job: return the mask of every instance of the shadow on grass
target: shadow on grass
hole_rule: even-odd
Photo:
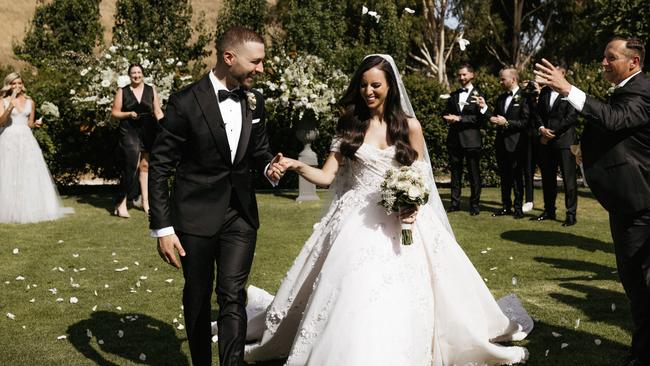
[[[604,366],[619,365],[627,355],[628,346],[623,343],[602,338],[596,335],[571,327],[561,327],[542,322],[536,322],[534,330],[528,337],[524,345],[530,353],[529,359],[525,366],[552,365],[577,365]],[[553,336],[553,332],[560,333],[560,337]],[[596,339],[600,340],[601,344],[596,346]],[[562,349],[563,342],[568,344]]]
[[[583,272],[587,272],[586,274],[572,277],[561,277],[551,278],[549,279],[564,281],[581,281],[604,280],[609,280],[618,281],[618,275],[614,272],[617,268],[584,261],[576,260],[554,258],[538,257],[534,258],[537,262],[549,264],[554,268],[566,270],[576,273]]]
[[[179,339],[176,330],[169,324],[142,314],[121,314],[105,311],[93,312],[89,319],[82,320],[68,327],[68,339],[76,349],[88,359],[98,365],[112,366],[117,364],[105,358],[100,351],[112,354],[134,363],[154,365],[189,365],[187,356],[181,352],[181,343],[186,339]],[[145,354],[146,358],[143,362],[140,358],[140,354]],[[118,335],[118,330],[123,330],[123,338]],[[103,344],[99,344],[99,340],[103,340]]]
[[[525,230],[512,230],[501,233],[501,238],[510,241],[528,245],[542,246],[573,247],[591,252],[602,251],[608,253],[613,253],[614,249],[612,244],[595,239],[564,232]]]

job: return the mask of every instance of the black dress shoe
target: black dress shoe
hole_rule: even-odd
[[[479,215],[480,211],[479,209],[469,209],[471,210],[469,212],[470,216],[475,216]]]
[[[514,215],[513,213],[513,218],[516,219],[521,219],[525,216],[524,215],[522,210],[515,210]]]
[[[575,225],[577,221],[575,217],[573,216],[567,216],[565,220],[562,224],[562,226],[567,227],[567,226],[571,226]]]
[[[494,217],[501,216],[506,216],[511,215],[513,214],[512,210],[506,209],[503,209],[493,212],[492,216]]]
[[[554,220],[557,218],[556,217],[555,213],[552,213],[544,211],[539,216],[530,218],[531,221],[537,221]]]
[[[460,207],[450,206],[452,207],[450,207],[445,211],[448,213],[459,211],[460,211]]]

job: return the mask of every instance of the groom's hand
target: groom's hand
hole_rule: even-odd
[[[280,162],[283,158],[282,153],[278,153],[272,160],[268,165],[268,169],[266,173],[269,178],[274,181],[277,182],[282,178],[284,174],[286,169],[283,168]]]
[[[175,252],[177,251],[180,256],[185,256],[185,252],[176,234],[171,234],[166,236],[160,237],[158,239],[158,252],[161,258],[167,263],[177,268],[182,267],[177,257]]]
[[[535,80],[538,84],[550,87],[564,97],[568,96],[572,86],[565,78],[561,69],[557,68],[546,59],[542,59],[540,63],[536,63],[534,73],[536,75]]]

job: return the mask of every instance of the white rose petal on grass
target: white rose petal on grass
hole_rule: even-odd
[[[616,310],[616,306],[614,302],[613,304],[612,302],[611,307],[612,312],[614,312]]]
[[[139,279],[142,280],[147,280],[148,277],[146,276],[140,276]]]
[[[185,329],[185,328],[183,324],[178,324],[177,328],[178,330],[182,330]]]
[[[126,266],[124,267],[115,269],[116,272],[120,272],[125,271],[129,269],[128,266]]]
[[[490,271],[494,271],[498,269],[498,267],[493,267],[489,269]]]
[[[575,329],[577,329],[580,325],[580,319],[577,319],[575,322],[574,330]]]
[[[57,339],[58,340],[64,340],[68,337],[65,335],[60,335],[62,336],[58,336]]]
[[[164,281],[171,284],[173,281],[173,279],[169,278],[171,279],[167,279]]]
[[[37,300],[35,298],[31,298],[33,299],[29,299],[31,300],[28,302],[33,303]]]
[[[601,345],[602,341],[599,339],[595,339],[594,342],[596,346],[597,346]]]
[[[138,266],[141,264],[137,261],[134,261],[134,263],[137,267]]]
[[[212,338],[212,342],[214,343],[218,342],[218,335],[213,335]]]
[[[512,279],[512,285],[515,286],[517,285],[517,278],[513,276]]]
[[[563,349],[569,346],[569,344],[567,343],[562,343],[561,345],[561,349]]]
[[[65,300],[63,298],[58,298],[55,300],[57,303],[62,302]]]
[[[481,254],[486,254],[487,252],[487,250],[483,250],[482,249]]]
[[[545,349],[545,357],[548,357],[549,352],[548,348],[546,351]]]
[[[92,336],[93,336],[91,331],[90,329],[86,329],[86,334],[88,338],[92,338]]]
[[[12,252],[15,256],[16,255],[19,254],[19,250],[18,248],[14,248]]]
[[[105,288],[109,288],[109,284],[105,284],[104,287]]]
[[[9,313],[6,313],[7,318],[12,319],[10,320],[15,320],[15,315],[13,313],[7,312]]]
[[[77,253],[73,253],[72,256],[74,258],[78,258],[79,256],[79,254]]]
[[[64,240],[58,240],[58,242],[56,243],[60,244],[64,243]]]
[[[14,279],[17,281],[24,281],[25,279],[25,277],[19,275],[20,276],[18,276]]]
[[[79,300],[78,299],[78,298],[73,296],[73,298],[72,296],[69,300],[70,304],[77,304]]]
[[[557,338],[562,336],[561,334],[556,332],[552,332],[553,337]]]
[[[51,294],[56,295],[58,291],[57,290],[56,288],[51,288],[47,290],[51,292]]]
[[[116,309],[116,310],[121,311],[122,309],[122,307],[121,306],[117,306]]]
[[[124,336],[124,331],[122,330],[118,330],[117,335],[120,339],[121,338]]]
[[[92,311],[95,312],[97,309],[97,305],[95,305],[92,307]]]
[[[103,345],[104,344],[104,340],[103,339],[99,339],[98,342],[98,344]]]
[[[142,352],[139,356],[139,359],[144,362],[145,360],[146,362],[146,355],[143,353]]]

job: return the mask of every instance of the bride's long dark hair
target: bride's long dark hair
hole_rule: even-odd
[[[337,134],[342,140],[340,150],[342,155],[351,159],[355,159],[355,153],[363,143],[370,119],[370,111],[360,92],[362,75],[369,69],[378,68],[384,72],[388,85],[388,92],[384,104],[384,120],[387,124],[389,142],[395,145],[396,151],[395,159],[402,165],[410,165],[417,159],[417,152],[410,146],[407,115],[401,106],[400,94],[395,74],[389,62],[380,56],[371,56],[364,59],[354,74],[344,95],[338,103],[342,110],[336,130]]]

